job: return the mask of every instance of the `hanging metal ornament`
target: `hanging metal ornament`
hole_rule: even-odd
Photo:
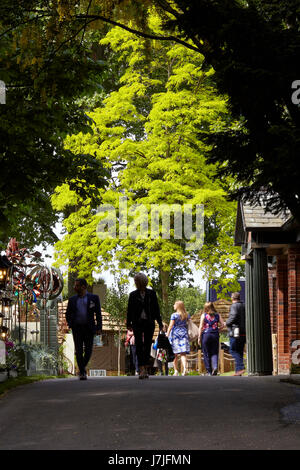
[[[63,289],[64,284],[63,277],[60,271],[57,269],[53,267],[50,269],[52,270],[53,282],[52,291],[49,297],[50,300],[53,300],[57,298],[61,293]]]
[[[37,291],[40,293],[43,304],[43,310],[44,314],[47,319],[48,327],[47,326],[48,336],[47,341],[49,347],[50,343],[50,309],[47,305],[47,300],[53,300],[59,296],[63,288],[63,279],[60,271],[55,268],[46,266],[35,266],[31,271],[27,277],[27,281],[28,287],[32,289],[32,292]],[[44,338],[44,342],[46,343],[46,338]],[[46,335],[46,329],[45,332]]]
[[[28,288],[35,292],[35,294],[39,293],[43,299],[53,300],[59,296],[62,291],[63,287],[63,278],[59,270],[53,267],[43,266],[36,266],[31,271],[27,277],[26,280]]]
[[[52,269],[47,266],[36,265],[30,272],[27,277],[27,285],[32,287],[39,291],[43,299],[48,299],[52,291],[53,281]]]
[[[47,328],[48,329],[44,328],[43,342],[49,346],[50,342],[50,310],[47,306],[47,301],[49,297],[52,290],[53,280],[52,271],[49,267],[45,266],[40,266],[38,265],[32,269],[27,278],[32,280],[32,284],[35,284],[41,295],[43,306],[42,310],[44,318],[45,324],[47,323]],[[46,329],[47,331],[47,340],[46,337]]]
[[[33,254],[26,248],[20,248],[19,242],[15,238],[11,238],[7,246],[6,253],[7,258],[12,264],[10,272],[10,276],[8,284],[11,295],[15,302],[15,327],[17,323],[17,311],[18,313],[19,340],[21,343],[21,315],[25,315],[25,344],[27,341],[27,326],[29,307],[33,304],[37,302],[37,297],[41,295],[39,287],[33,278],[28,275],[28,270],[38,266],[40,269],[41,265],[36,264],[41,262],[41,253],[36,250]]]

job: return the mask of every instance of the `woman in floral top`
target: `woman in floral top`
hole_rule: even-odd
[[[202,344],[202,348],[204,360],[204,362],[208,375],[217,375],[218,367],[219,345],[219,326],[222,328],[226,327],[226,325],[222,318],[220,314],[217,313],[214,306],[212,302],[206,302],[204,306],[204,312],[201,317],[200,323],[199,334],[198,342]]]

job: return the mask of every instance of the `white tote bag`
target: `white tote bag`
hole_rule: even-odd
[[[197,338],[198,340],[199,330],[199,329],[195,323],[190,319],[187,322],[188,335],[189,339],[190,342],[195,341]]]

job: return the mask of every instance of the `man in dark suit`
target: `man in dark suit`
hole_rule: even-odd
[[[230,345],[230,353],[235,360],[235,376],[241,376],[245,372],[245,368],[243,360],[244,348],[246,341],[245,318],[245,308],[244,304],[240,300],[240,296],[239,292],[236,292],[231,295],[232,304],[230,308],[229,316],[226,322],[229,331]]]
[[[155,319],[158,323],[161,330],[163,327],[158,301],[155,291],[147,288],[148,280],[145,274],[141,273],[135,274],[134,280],[137,288],[138,289],[130,293],[128,302],[127,317],[127,328],[133,330],[135,339],[136,351],[140,373],[139,378],[141,379],[148,378],[147,368],[149,365],[151,346],[155,325]]]
[[[68,325],[72,330],[73,337],[77,362],[79,368],[80,380],[86,380],[87,378],[85,369],[90,359],[92,353],[94,336],[96,334],[101,334],[102,328],[102,322],[100,300],[98,296],[87,292],[87,283],[85,279],[80,278],[75,281],[74,289],[77,294],[69,299],[66,314],[66,318]]]

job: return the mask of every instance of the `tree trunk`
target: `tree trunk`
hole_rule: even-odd
[[[162,317],[166,320],[169,316],[169,271],[164,271],[162,268],[160,271],[160,276],[162,292],[162,301],[163,305],[162,306]]]
[[[70,271],[70,267],[72,268],[76,266],[78,263],[79,259],[78,257],[73,260],[69,260],[68,280],[68,296],[69,298],[77,293],[75,292],[74,288],[74,285],[75,281],[78,277],[78,272],[76,271]]]
[[[79,257],[77,257],[73,259],[69,259],[68,280],[68,299],[77,293],[74,290],[74,285],[75,281],[78,277],[78,272],[76,271],[70,271],[70,269],[74,268],[78,265]],[[69,217],[70,215],[78,210],[78,206],[68,206],[67,208],[66,206],[64,213],[64,217],[65,219]]]
[[[121,348],[121,337],[120,339],[121,335],[120,329],[119,327],[118,334],[118,376],[120,376],[120,364]]]

